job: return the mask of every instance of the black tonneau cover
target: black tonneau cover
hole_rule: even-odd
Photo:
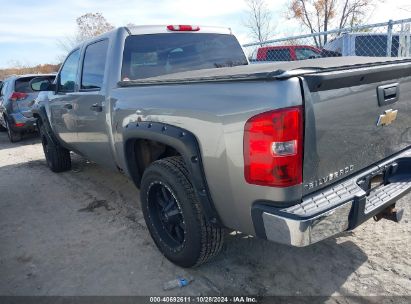
[[[231,67],[197,70],[171,74],[160,76],[142,79],[127,81],[120,81],[118,86],[154,85],[167,84],[190,83],[216,81],[245,80],[270,79],[286,78],[309,73],[332,71],[386,65],[394,63],[411,63],[411,58],[364,57],[353,56],[347,57],[335,57],[314,59],[299,61],[267,63],[260,63]]]

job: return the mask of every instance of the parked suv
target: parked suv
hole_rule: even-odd
[[[34,78],[39,79],[38,77],[44,78],[45,83],[48,83],[54,80],[55,76],[51,74],[29,75],[11,76],[5,79],[3,83],[0,86],[0,130],[7,130],[10,141],[15,142],[21,140],[22,134],[25,132],[36,131],[36,119],[32,116],[31,108],[38,93],[31,88],[30,81]],[[37,80],[36,85],[38,89],[41,89],[42,82]]]

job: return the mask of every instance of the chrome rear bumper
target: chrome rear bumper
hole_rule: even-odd
[[[347,230],[353,229],[368,219],[379,213],[387,207],[393,204],[400,198],[411,191],[411,156],[408,152],[372,168],[343,182],[333,185],[322,191],[304,199],[302,203],[286,208],[275,208],[264,202],[259,202],[253,206],[252,215],[257,236],[262,237],[274,242],[300,247],[307,246]],[[382,171],[385,177],[385,184],[369,191],[361,185],[363,180],[381,173]]]
[[[263,214],[263,219],[265,231],[268,240],[288,245],[300,247],[307,246],[347,230],[349,227],[349,215],[353,204],[352,202],[348,202],[334,209],[309,219],[298,220],[279,216],[265,212]]]

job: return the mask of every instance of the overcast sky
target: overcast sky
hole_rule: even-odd
[[[55,63],[63,52],[58,46],[57,40],[74,34],[76,30],[75,18],[89,12],[100,12],[113,26],[121,26],[129,22],[140,25],[151,24],[188,24],[215,25],[231,27],[242,43],[251,41],[243,24],[246,7],[243,0],[119,0],[115,1],[99,0],[15,0],[0,0],[0,68],[11,66],[13,62],[18,61],[24,64]],[[390,19],[398,19],[411,18],[411,6],[408,0],[386,0],[377,6],[369,19],[369,23],[384,22]],[[273,13],[278,38],[289,35],[302,33],[300,29],[293,21],[285,21],[284,15],[286,0],[265,0]]]

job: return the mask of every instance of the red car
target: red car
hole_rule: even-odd
[[[319,58],[322,57],[320,49],[311,46],[305,45],[291,45],[289,46],[272,46],[260,47],[257,52],[256,61],[290,61]]]

